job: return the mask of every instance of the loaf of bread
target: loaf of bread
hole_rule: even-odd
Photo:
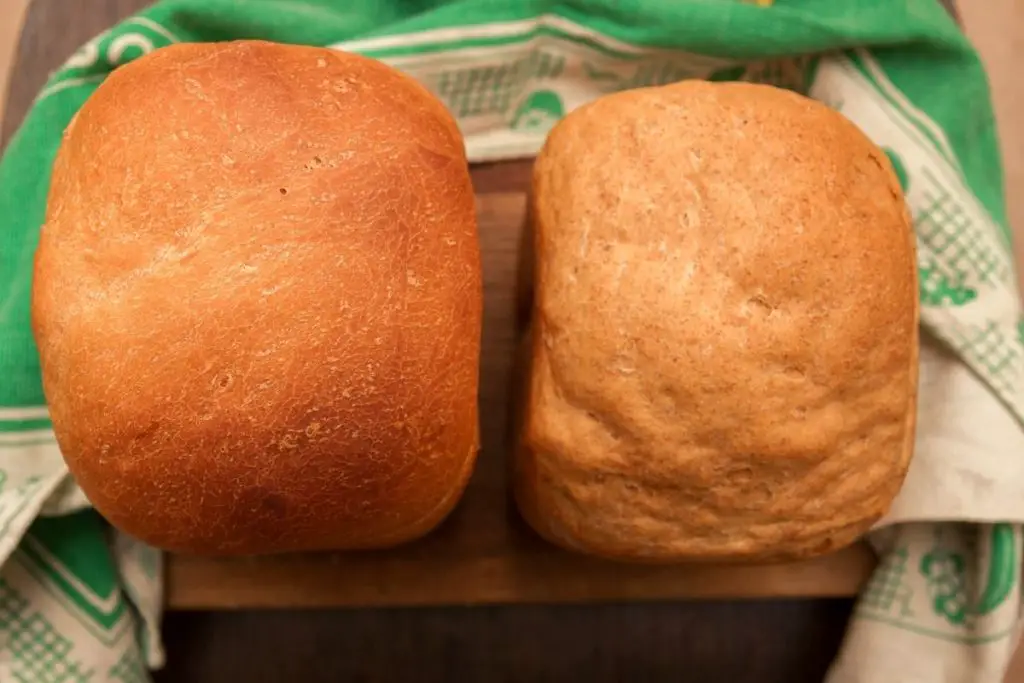
[[[886,155],[847,119],[820,103],[767,85],[683,83],[610,95],[573,112],[554,128],[535,164],[530,211],[535,247],[531,367],[515,464],[515,494],[525,518],[541,535],[561,546],[611,558],[639,561],[782,559],[814,555],[849,544],[883,515],[900,488],[912,454],[917,387],[918,311],[914,236],[900,186]]]
[[[160,548],[200,553],[228,554],[384,547],[418,537],[435,527],[455,505],[470,475],[478,446],[477,386],[482,309],[481,269],[473,194],[462,137],[445,107],[414,80],[374,60],[330,50],[255,42],[170,46],[118,69],[90,98],[68,128],[54,167],[47,215],[36,257],[32,312],[46,396],[61,451],[86,496],[113,525]]]

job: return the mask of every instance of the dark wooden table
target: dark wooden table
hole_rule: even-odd
[[[793,600],[751,600],[548,606],[534,605],[376,609],[171,612],[164,622],[169,663],[157,680],[196,683],[228,681],[404,681],[586,681],[595,683],[627,680],[753,683],[820,681],[837,650],[852,604],[850,598]],[[143,0],[33,0],[21,39],[0,140],[1,146],[16,128],[49,72],[92,36],[148,3]]]

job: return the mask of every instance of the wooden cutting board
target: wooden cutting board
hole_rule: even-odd
[[[485,310],[482,346],[480,403],[482,448],[474,475],[458,508],[442,527],[422,541],[391,551],[366,554],[311,554],[239,559],[213,559],[175,555],[168,559],[168,604],[171,609],[469,604],[474,603],[584,602],[679,598],[813,596],[848,596],[857,593],[875,563],[872,552],[862,544],[812,561],[764,566],[695,565],[671,567],[630,566],[591,559],[559,550],[538,539],[519,518],[510,500],[506,478],[511,439],[509,420],[517,340],[515,313],[517,255],[521,240],[530,161],[518,161],[474,167],[483,264]]]

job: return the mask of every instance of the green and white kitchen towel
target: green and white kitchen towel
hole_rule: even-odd
[[[607,92],[692,78],[767,81],[810,94],[844,113],[889,153],[902,181],[918,235],[923,336],[917,454],[905,487],[887,519],[871,536],[883,559],[861,598],[842,650],[829,675],[830,683],[999,682],[1017,638],[1022,602],[1019,583],[1024,519],[1024,330],[1002,194],[1002,176],[988,88],[979,58],[936,0],[778,0],[769,8],[734,0],[341,0],[163,0],[85,45],[48,81],[0,164],[0,682],[141,682],[162,659],[159,638],[161,575],[159,554],[106,529],[66,474],[47,417],[29,325],[30,266],[44,212],[50,165],[68,120],[114,67],[173,42],[249,38],[338,47],[380,58],[415,76],[441,98],[458,118],[472,161],[533,155],[553,122],[566,112]]]

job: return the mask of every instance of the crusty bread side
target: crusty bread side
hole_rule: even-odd
[[[536,162],[532,191],[536,251],[532,367],[523,429],[516,457],[516,496],[523,515],[543,536],[561,545],[597,555],[635,561],[780,559],[813,555],[849,544],[880,519],[901,487],[913,449],[917,382],[918,310],[914,237],[902,192],[887,157],[854,124],[819,102],[769,86],[693,82],[610,95],[574,111],[554,128]]]
[[[86,103],[68,129],[54,168],[47,216],[36,257],[32,315],[47,396],[59,445],[74,476],[96,508],[117,527],[160,548],[205,553],[253,553],[390,546],[425,534],[450,513],[468,480],[479,444],[477,398],[482,292],[474,198],[462,139],[452,116],[414,80],[374,60],[325,49],[243,41],[170,46],[116,70]]]

